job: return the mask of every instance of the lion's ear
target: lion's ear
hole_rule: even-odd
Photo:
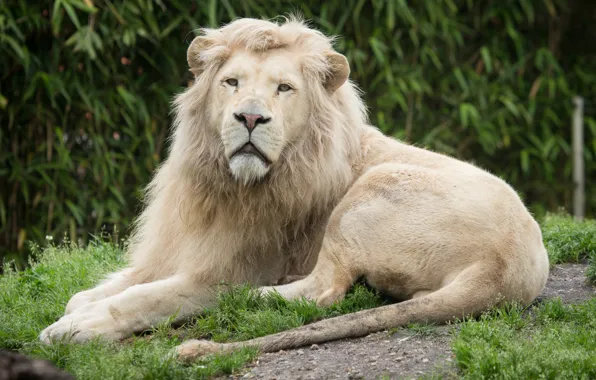
[[[345,56],[334,51],[329,51],[325,53],[325,56],[329,67],[329,71],[325,79],[325,83],[324,84],[327,90],[331,92],[335,91],[345,83],[348,78],[350,73],[350,69],[349,64]]]
[[[187,60],[189,67],[190,71],[196,76],[200,75],[203,70],[203,63],[200,57],[201,52],[209,47],[210,43],[208,39],[203,36],[198,36],[193,39],[187,51]]]

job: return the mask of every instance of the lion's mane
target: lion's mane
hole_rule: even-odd
[[[188,58],[200,60],[201,70],[191,87],[176,97],[174,103],[174,129],[168,157],[147,188],[145,201],[148,205],[137,221],[131,240],[132,259],[150,249],[174,252],[181,248],[178,244],[190,244],[194,239],[183,239],[213,222],[216,215],[223,216],[236,226],[243,241],[249,246],[259,247],[265,244],[275,244],[279,249],[290,239],[307,239],[304,229],[316,218],[326,218],[354,180],[354,168],[360,160],[360,131],[367,122],[366,110],[356,86],[348,81],[330,96],[321,84],[330,70],[324,53],[332,49],[333,39],[309,28],[299,19],[291,18],[280,24],[264,20],[248,19],[237,20],[219,29],[200,29],[204,47],[197,56]],[[286,49],[289,54],[299,54],[303,63],[303,74],[309,90],[309,100],[312,111],[301,139],[288,144],[268,175],[260,183],[245,185],[234,180],[230,173],[222,142],[215,128],[208,128],[209,88],[218,70],[228,57],[237,49],[262,52],[272,49]],[[171,218],[181,218],[184,223],[177,223]],[[161,244],[159,248],[151,247],[150,244]]]

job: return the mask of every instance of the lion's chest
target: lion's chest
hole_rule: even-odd
[[[310,218],[307,224],[303,223],[293,227],[289,225],[284,228],[277,226],[270,226],[278,228],[264,228],[258,229],[252,228],[248,231],[237,230],[232,233],[233,239],[243,242],[237,247],[236,254],[235,269],[243,273],[233,277],[242,278],[256,285],[268,285],[275,284],[280,278],[290,275],[304,275],[310,273],[314,267],[322,244],[327,218]]]

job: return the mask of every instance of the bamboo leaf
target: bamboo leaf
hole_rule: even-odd
[[[70,210],[71,214],[76,220],[79,225],[83,225],[83,216],[82,212],[79,207],[75,205],[72,201],[66,199],[65,203],[69,210]]]
[[[488,48],[484,46],[480,50],[482,58],[484,62],[486,69],[488,73],[492,73],[493,69],[492,62]]]
[[[81,29],[81,25],[75,10],[74,9],[71,4],[67,0],[63,0],[62,5],[64,9],[69,16],[70,19],[76,27],[77,29]]]
[[[187,42],[199,27],[217,27],[241,16],[280,20],[279,16],[298,12],[323,33],[339,35],[334,46],[350,60],[350,79],[362,89],[372,124],[386,133],[444,153],[457,155],[503,177],[526,196],[530,208],[552,209],[571,206],[570,128],[573,96],[580,95],[585,98],[585,173],[596,172],[596,125],[594,119],[596,92],[596,62],[585,47],[594,45],[592,9],[579,3],[571,7],[559,0],[516,0],[512,2],[435,0],[366,0],[289,2],[269,0],[223,1],[136,0],[124,1],[55,0],[50,2],[0,2],[0,150],[0,259],[7,252],[17,251],[20,239],[42,239],[49,228],[57,237],[70,230],[71,236],[85,238],[99,226],[112,222],[125,230],[136,213],[135,203],[171,144],[172,98],[185,89],[191,79],[186,60]],[[588,216],[596,213],[596,193],[589,177],[587,202]]]

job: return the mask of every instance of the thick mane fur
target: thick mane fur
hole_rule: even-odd
[[[360,133],[367,120],[365,108],[355,85],[348,81],[331,95],[322,84],[330,69],[325,57],[325,52],[331,50],[333,39],[307,27],[305,23],[295,18],[291,18],[280,24],[264,20],[248,19],[237,20],[219,29],[201,29],[202,48],[198,56],[190,58],[200,61],[202,69],[192,86],[175,98],[174,105],[175,117],[173,139],[168,157],[147,189],[147,207],[138,220],[132,239],[133,254],[157,234],[171,233],[170,241],[178,240],[175,235],[184,235],[190,231],[162,231],[168,224],[163,222],[163,210],[175,210],[189,230],[214,222],[215,218],[225,216],[255,247],[273,243],[279,247],[296,234],[302,234],[312,220],[329,214],[355,178],[353,171],[360,159]],[[255,52],[264,52],[274,49],[286,49],[289,53],[301,56],[303,73],[308,85],[311,113],[303,135],[299,140],[290,142],[268,175],[262,182],[248,185],[235,181],[230,173],[221,140],[216,128],[209,128],[209,88],[219,68],[234,51],[242,49]]]

